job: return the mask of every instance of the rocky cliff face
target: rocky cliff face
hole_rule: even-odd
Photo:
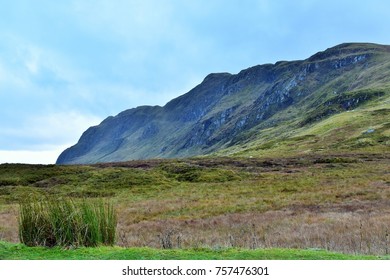
[[[197,86],[189,92],[169,102],[163,107],[142,106],[122,112],[116,116],[107,118],[99,125],[88,129],[81,137],[77,144],[65,150],[58,158],[57,164],[87,163],[121,161],[135,159],[185,157],[210,153],[219,149],[228,147],[253,136],[256,130],[274,126],[289,119],[303,118],[299,125],[307,125],[341,110],[359,106],[359,102],[375,97],[366,93],[365,99],[355,93],[360,89],[390,85],[390,77],[383,74],[383,68],[390,59],[390,46],[370,44],[343,44],[318,53],[305,60],[289,62],[285,61],[248,68],[235,75],[227,73],[210,74]],[[325,111],[327,102],[338,110]]]

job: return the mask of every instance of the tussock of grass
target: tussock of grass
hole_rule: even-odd
[[[76,201],[68,199],[54,199],[35,201],[24,201],[20,203],[19,232],[20,241],[28,246],[45,246],[47,247],[60,246],[66,247],[71,246],[82,246],[91,247],[101,245],[114,245],[115,241],[116,227],[116,215],[112,205],[99,201],[88,200]]]

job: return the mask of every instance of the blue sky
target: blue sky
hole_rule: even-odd
[[[344,42],[370,42],[390,44],[390,2],[385,0],[356,1],[262,0],[200,0],[196,1],[168,0],[65,0],[61,1],[43,0],[0,0],[0,162],[53,163],[63,149],[76,143],[83,131],[92,125],[96,125],[109,115],[115,115],[123,110],[142,105],[163,105],[171,99],[185,93],[201,82],[206,75],[212,72],[225,72],[236,73],[251,66],[283,60],[305,59],[316,52]]]

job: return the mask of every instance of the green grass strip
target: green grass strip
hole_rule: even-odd
[[[352,255],[330,252],[323,250],[273,249],[260,249],[252,250],[231,248],[215,250],[211,249],[184,249],[168,250],[149,248],[132,248],[110,247],[103,247],[67,249],[60,247],[46,248],[48,247],[29,247],[22,244],[16,244],[5,242],[0,242],[0,259],[5,260],[377,260],[390,259],[390,256],[382,256]]]

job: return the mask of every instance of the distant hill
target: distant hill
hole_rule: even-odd
[[[282,156],[305,153],[356,152],[375,152],[390,151],[390,46],[364,43],[345,43],[317,53],[305,60],[293,61],[281,61],[274,64],[259,65],[243,70],[235,75],[224,73],[209,74],[200,84],[186,94],[172,100],[164,106],[143,106],[124,111],[114,117],[109,117],[97,126],[92,127],[84,132],[77,144],[65,150],[57,160],[57,164],[80,164],[123,161],[135,159],[187,157],[212,154],[222,156]]]

